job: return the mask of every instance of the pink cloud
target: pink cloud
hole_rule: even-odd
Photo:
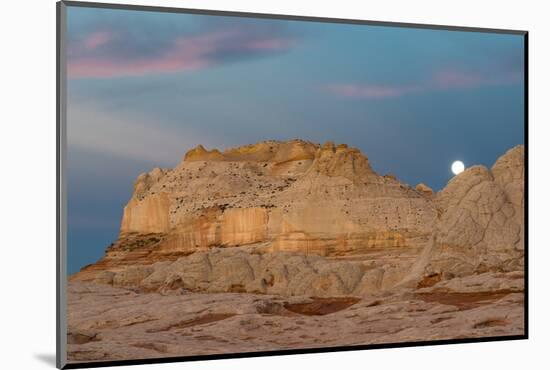
[[[110,32],[102,31],[98,31],[89,35],[84,39],[82,43],[85,48],[89,50],[93,50],[102,45],[105,44],[111,40],[113,36]]]
[[[326,90],[336,95],[344,97],[361,99],[378,99],[395,98],[410,94],[460,89],[469,89],[493,85],[493,86],[513,84],[521,81],[521,77],[517,74],[505,74],[495,75],[467,72],[457,69],[448,69],[435,72],[427,82],[414,85],[381,85],[359,84],[332,84],[325,87]]]
[[[478,87],[488,82],[482,75],[475,73],[471,73],[458,70],[446,70],[434,73],[433,80],[435,87],[442,89],[469,88],[473,88]]]
[[[167,57],[155,60],[146,60],[127,62],[97,58],[92,58],[72,63],[68,65],[68,74],[70,78],[105,78],[127,76],[135,76],[144,75],[150,73],[166,73],[180,71],[188,71],[200,69],[207,66],[209,62],[199,59],[193,60],[191,59],[187,60]]]
[[[175,39],[171,47],[160,55],[145,57],[139,57],[132,59],[111,57],[107,56],[94,57],[94,56],[78,58],[70,61],[68,65],[68,75],[72,78],[106,78],[124,76],[135,76],[153,73],[167,73],[181,71],[189,71],[204,68],[211,64],[206,54],[215,49],[217,45],[229,36],[228,34],[220,33],[192,37]]]
[[[68,66],[68,74],[70,78],[106,78],[126,76],[136,76],[152,74],[182,72],[203,69],[223,62],[225,54],[248,56],[263,52],[284,50],[290,48],[293,44],[292,40],[273,38],[261,39],[238,30],[215,32],[200,35],[175,38],[167,48],[151,55],[136,56],[132,58],[117,56],[116,51],[95,56],[92,50],[108,42],[113,38],[112,34],[101,32],[92,34],[85,39],[86,51],[69,59]]]

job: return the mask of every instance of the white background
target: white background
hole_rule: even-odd
[[[0,367],[6,369],[28,369],[53,368],[55,353],[55,102],[55,0],[3,1],[1,17],[1,90],[3,97],[1,106],[0,183],[0,266],[2,293],[0,308],[1,327]],[[139,366],[131,369],[273,369],[290,368],[341,369],[347,367],[391,369],[489,369],[549,368],[550,336],[550,293],[549,289],[550,247],[547,240],[548,172],[549,95],[550,48],[548,12],[544,1],[470,0],[453,1],[427,0],[328,1],[284,0],[255,1],[251,0],[140,1],[126,0],[136,4],[346,18],[530,30],[529,90],[530,100],[529,192],[530,340],[518,341],[331,353]]]

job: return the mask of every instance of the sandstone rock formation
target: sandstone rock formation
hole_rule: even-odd
[[[124,209],[119,238],[110,245],[102,259],[69,278],[69,360],[84,361],[258,351],[304,347],[317,347],[522,334],[524,330],[524,148],[518,145],[499,158],[491,169],[475,165],[451,179],[444,189],[436,193],[424,183],[412,188],[390,175],[378,176],[360,150],[328,142],[322,145],[299,140],[285,142],[269,141],[226,150],[207,150],[200,145],[189,151],[175,169],[155,169],[136,178],[132,197]]]
[[[433,191],[430,187],[423,183],[419,183],[415,188],[417,191],[427,196],[429,196],[433,195]]]
[[[208,151],[200,145],[186,154],[183,162],[171,171],[155,169],[149,174],[140,175],[136,183],[133,197],[125,208],[121,229],[121,238],[131,233],[145,234],[152,233],[167,234],[161,248],[163,252],[184,254],[218,246],[231,247],[271,241],[274,250],[293,250],[328,255],[348,253],[354,250],[385,245],[402,245],[405,238],[410,246],[417,247],[422,245],[431,229],[435,214],[433,206],[412,189],[394,180],[378,176],[371,168],[366,157],[356,149],[330,143],[321,146],[297,140],[289,142],[266,142],[228,150],[222,153],[216,150]],[[319,211],[319,203],[323,202],[323,210]]]
[[[497,161],[491,170],[481,166],[473,166],[451,180],[445,189],[438,193],[436,203],[441,212],[441,216],[434,233],[437,239],[437,247],[431,262],[442,272],[463,275],[490,270],[510,271],[523,269],[523,182],[523,146],[518,146],[508,152]]]
[[[406,286],[434,284],[440,281],[489,271],[502,272],[521,270],[523,265],[523,146],[515,147],[502,156],[490,170],[482,166],[473,166],[451,180],[442,191],[435,193],[426,184],[419,184],[414,189],[390,176],[380,176],[373,171],[368,160],[359,150],[330,142],[321,145],[299,140],[286,142],[268,141],[224,151],[207,150],[200,145],[187,153],[183,161],[174,169],[155,169],[138,177],[132,197],[124,209],[119,239],[108,249],[105,257],[72,277],[72,281],[92,281],[120,286],[136,286],[148,291],[184,288],[192,291],[223,292],[237,291],[269,294],[330,296],[368,293]]]

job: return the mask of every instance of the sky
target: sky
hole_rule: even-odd
[[[123,207],[129,201],[136,176],[155,167],[171,168],[180,162],[185,152],[198,144],[221,149],[267,140],[287,140],[297,138],[322,143],[328,140],[357,147],[368,157],[374,169],[381,175],[390,173],[411,186],[422,182],[439,191],[453,177],[450,168],[452,161],[462,160],[467,167],[476,164],[490,166],[508,149],[524,142],[524,64],[523,37],[518,35],[248,18],[73,7],[68,6],[67,18],[68,243],[68,274],[98,260],[118,234]]]

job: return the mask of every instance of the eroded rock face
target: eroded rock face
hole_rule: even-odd
[[[462,276],[491,269],[510,271],[523,268],[523,248],[522,244],[523,220],[516,214],[520,211],[514,205],[501,181],[497,181],[492,172],[483,166],[474,166],[452,179],[447,186],[437,195],[436,204],[441,211],[441,215],[434,232],[437,246],[433,256],[431,266],[448,274],[457,274]],[[504,172],[497,171],[498,176],[503,176]],[[520,169],[511,170],[523,173]]]
[[[135,232],[143,234],[164,232],[170,229],[168,213],[170,205],[170,200],[167,193],[160,193],[158,194],[152,194],[142,199],[135,197],[131,199],[124,209],[124,214],[120,230],[121,234]]]
[[[457,277],[490,271],[513,271],[523,269],[523,146],[513,148],[500,158],[490,170],[482,166],[473,166],[451,180],[443,190],[435,194],[426,184],[420,184],[414,189],[400,182],[393,176],[379,176],[359,150],[330,142],[321,145],[299,140],[287,142],[269,141],[223,151],[207,150],[200,145],[187,153],[183,161],[174,170],[156,169],[137,178],[132,198],[124,209],[120,235],[99,262],[84,269],[71,279],[123,286],[133,286],[148,290],[187,289],[194,291],[228,292],[237,291],[287,295],[313,294],[320,296],[359,294],[405,286],[430,285]],[[267,261],[279,261],[272,268]]]
[[[423,183],[419,183],[415,188],[417,191],[426,196],[431,196],[433,195],[433,191],[430,187]]]
[[[524,164],[524,149],[523,145],[518,145],[508,151],[496,161],[491,170],[493,174],[495,182],[504,190],[508,199],[514,208],[514,217],[517,223],[520,227],[520,237],[516,244],[516,248],[520,250],[524,248],[524,226],[525,206],[524,202],[525,198],[524,187],[525,182],[524,175],[525,171]]]

